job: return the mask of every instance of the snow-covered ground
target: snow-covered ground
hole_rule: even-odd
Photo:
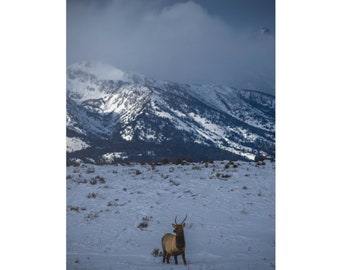
[[[236,269],[258,269],[262,270],[275,268],[275,162],[265,161],[265,164],[242,162],[216,161],[211,163],[192,163],[184,165],[175,165],[171,164],[158,166],[135,164],[97,166],[86,164],[67,168],[67,269]],[[169,264],[162,264],[162,257],[152,255],[154,249],[161,249],[161,238],[164,234],[173,230],[171,225],[177,215],[180,222],[188,214],[185,230],[187,266],[183,265],[181,256],[177,257],[179,263],[176,267],[172,256]]]

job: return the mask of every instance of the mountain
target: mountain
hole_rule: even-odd
[[[193,160],[228,159],[253,160],[258,156],[275,156],[275,96],[255,91],[243,90],[217,85],[182,84],[168,81],[157,81],[140,74],[125,72],[111,66],[99,63],[80,62],[67,67],[67,158],[70,162],[79,159],[85,162],[104,163],[110,163],[116,161],[158,161],[164,158],[171,159],[182,157],[189,158]]]

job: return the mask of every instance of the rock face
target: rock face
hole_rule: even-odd
[[[185,157],[194,160],[219,159],[236,159],[253,160],[258,155],[275,155],[275,96],[255,91],[243,90],[217,85],[205,85],[183,84],[165,81],[157,81],[138,74],[127,73],[113,67],[95,63],[77,63],[67,68],[67,157],[69,161],[79,159],[88,162],[98,162],[107,163],[124,160],[135,161],[145,161]]]

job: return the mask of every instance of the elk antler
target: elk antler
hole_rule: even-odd
[[[184,219],[181,224],[183,224],[187,218],[187,213]]]
[[[184,219],[181,223],[180,225],[182,225],[185,221],[187,218],[187,213]],[[175,218],[175,224],[178,225],[177,222],[177,215]]]

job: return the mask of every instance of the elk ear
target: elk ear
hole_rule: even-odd
[[[186,224],[187,223],[183,223],[182,226],[184,228]]]
[[[172,224],[173,228],[176,228],[176,225],[174,224]]]

